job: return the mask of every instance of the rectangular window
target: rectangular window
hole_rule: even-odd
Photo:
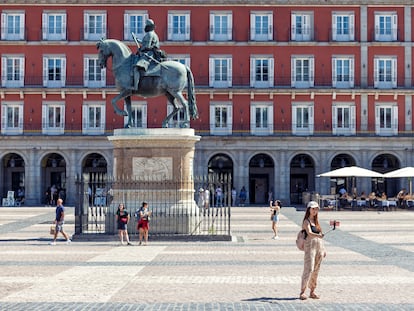
[[[42,14],[42,36],[43,40],[66,40],[66,13],[46,12]]]
[[[24,87],[24,56],[11,56],[4,55],[1,60],[2,70],[1,69],[2,81],[2,87]]]
[[[232,131],[232,103],[210,103],[210,133],[213,135],[231,135]]]
[[[312,19],[313,15],[310,13],[292,13],[291,18],[291,40],[294,41],[311,41],[313,38],[313,27],[312,23],[313,23]]]
[[[43,56],[43,85],[46,87],[64,87],[66,82],[66,60],[64,57],[54,56]]]
[[[168,17],[168,40],[175,41],[186,41],[190,40],[190,14],[182,12],[169,12]]]
[[[397,87],[397,62],[396,58],[383,58],[376,57],[374,60],[374,88],[393,88]]]
[[[2,102],[1,109],[2,114],[1,125],[1,133],[4,135],[16,135],[23,134],[23,102]]]
[[[274,83],[274,62],[273,58],[257,57],[251,57],[251,70],[250,68],[251,76],[251,87],[262,88],[273,87]]]
[[[24,40],[25,30],[25,13],[6,12],[1,13],[1,40]]]
[[[353,57],[333,57],[332,62],[332,83],[333,87],[342,88],[350,88],[354,86],[354,61]]]
[[[375,16],[375,41],[397,41],[397,35],[398,31],[397,24],[397,13],[376,13]]]
[[[65,107],[64,103],[60,103],[52,102],[54,103],[44,102],[42,105],[42,133],[48,135],[57,135],[64,134],[65,114]]]
[[[335,41],[353,41],[355,36],[354,23],[354,13],[346,13],[343,12],[339,13],[333,13],[332,18],[332,39]]]
[[[293,104],[292,123],[292,131],[294,135],[312,135],[314,130],[313,103],[299,103]]]
[[[227,13],[228,12],[210,12],[210,40],[219,41],[227,41],[232,40],[232,16],[231,12]]]
[[[97,58],[93,56],[86,56],[84,59],[84,83],[85,87],[104,87],[106,84],[106,70],[102,70],[98,62],[98,58]]]
[[[86,12],[84,15],[84,39],[87,40],[100,40],[101,38],[105,38],[107,35],[106,26],[107,28],[106,17],[106,13],[102,12],[96,12],[98,13],[90,12]]]
[[[398,135],[398,108],[396,104],[386,104],[382,103],[380,104],[376,104],[376,134],[383,136]]]
[[[338,103],[333,104],[332,117],[332,125],[333,135],[354,135],[356,132],[355,109],[355,104],[343,103],[344,104]]]
[[[273,103],[271,102],[268,103],[264,102],[255,102],[251,104],[250,115],[251,113],[251,120],[250,129],[252,135],[273,135]]]
[[[218,87],[216,88],[225,87],[231,87],[232,83],[232,58],[223,56],[225,57],[214,56],[209,59],[209,69],[210,73],[209,82],[210,87]]]
[[[136,128],[147,128],[147,103],[143,101],[141,102],[132,102],[131,104],[132,116],[132,126]],[[128,116],[125,116],[124,119],[125,125],[128,121]],[[126,106],[124,106],[124,110],[126,111]]]
[[[303,88],[314,87],[314,60],[313,56],[311,57],[292,57],[292,63],[291,68],[292,66],[291,83],[292,87]]]
[[[82,124],[83,130],[83,134],[90,135],[95,135],[104,134],[105,128],[105,103],[99,103],[89,102],[83,104],[82,114],[83,114],[82,118],[83,120]]]
[[[262,12],[252,12],[250,16],[251,21],[250,30],[250,40],[255,41],[269,41],[273,40],[273,17],[272,13]]]
[[[148,13],[145,11],[126,11],[124,15],[124,40],[128,40],[131,41],[133,40],[132,35],[133,32],[138,38],[142,38],[144,36],[145,32],[145,30],[144,32],[146,20],[148,19]]]

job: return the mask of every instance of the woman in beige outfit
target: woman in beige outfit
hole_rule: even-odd
[[[315,292],[319,270],[322,260],[326,255],[324,245],[322,240],[324,236],[318,220],[318,215],[319,207],[318,203],[314,201],[310,201],[307,206],[306,212],[303,220],[302,227],[306,232],[306,237],[304,251],[304,268],[302,276],[300,299],[303,300],[307,299],[305,292],[308,287],[310,288],[309,298],[315,299],[319,299],[319,297]]]

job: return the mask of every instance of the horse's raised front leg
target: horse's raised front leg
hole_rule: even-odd
[[[177,105],[174,100],[174,98],[171,94],[167,93],[166,96],[168,100],[172,105],[173,107],[173,111],[163,120],[162,125],[163,128],[167,128],[168,126],[169,121],[176,115],[177,115],[180,109]]]
[[[127,97],[125,97],[126,110],[127,110],[128,118],[127,125],[126,123],[125,128],[131,128],[133,126],[132,117],[131,99],[130,95],[129,97],[128,95]]]
[[[127,112],[122,109],[119,109],[118,105],[117,107],[117,102],[122,99],[126,97],[131,95],[131,91],[129,90],[123,90],[118,95],[113,98],[111,102],[114,109],[114,111],[117,115],[126,116],[127,114]]]

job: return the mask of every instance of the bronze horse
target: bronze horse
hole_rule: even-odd
[[[162,123],[162,127],[168,127],[168,122],[182,109],[184,109],[184,120],[179,126],[185,128],[190,127],[190,115],[192,119],[198,118],[194,86],[194,79],[190,68],[176,61],[165,61],[156,65],[159,66],[157,75],[145,76],[141,79],[138,90],[131,90],[133,76],[131,72],[135,63],[135,55],[131,52],[130,48],[120,41],[113,39],[102,39],[96,45],[99,52],[99,64],[102,68],[106,68],[107,59],[112,56],[112,71],[115,78],[116,87],[121,92],[113,98],[111,102],[117,115],[128,116],[128,122],[125,127],[132,127],[131,95],[137,95],[143,97],[156,97],[164,94],[173,106],[173,111],[166,117]],[[116,105],[117,101],[124,98],[127,112],[121,109]],[[187,83],[187,100],[183,97],[182,92]]]

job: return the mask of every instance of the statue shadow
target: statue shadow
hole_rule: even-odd
[[[270,303],[284,301],[291,301],[300,300],[299,297],[259,297],[255,298],[244,299],[241,301],[254,302],[266,302]]]

